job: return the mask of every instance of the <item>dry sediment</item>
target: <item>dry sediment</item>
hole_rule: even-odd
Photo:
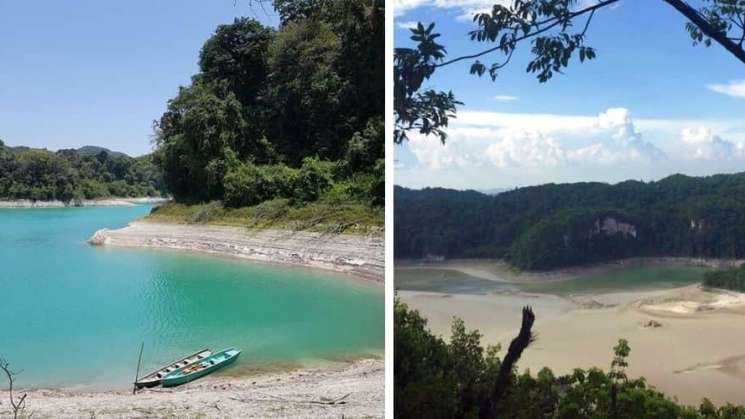
[[[226,226],[173,224],[137,221],[124,228],[116,230],[103,229],[96,232],[89,242],[96,245],[170,249],[192,251],[236,257],[257,261],[311,267],[341,272],[382,283],[384,279],[384,237],[379,234],[364,236],[267,229],[263,230],[251,230],[246,228]]]

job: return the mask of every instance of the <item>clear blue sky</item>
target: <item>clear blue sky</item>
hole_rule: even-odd
[[[686,20],[664,2],[657,0],[621,0],[615,8],[596,13],[586,42],[598,50],[597,60],[585,64],[573,63],[566,72],[543,85],[525,71],[528,59],[526,43],[494,82],[468,75],[471,60],[438,70],[429,86],[452,91],[465,103],[449,130],[452,142],[446,147],[421,139],[396,148],[396,183],[414,187],[445,186],[456,188],[491,188],[583,180],[617,181],[628,178],[652,180],[677,172],[697,175],[745,170],[745,66],[717,45],[693,47],[684,27]],[[408,26],[415,21],[434,22],[451,57],[477,52],[490,46],[470,41],[466,33],[476,25],[462,17],[499,0],[396,0],[395,46],[410,46]]]
[[[246,0],[234,4],[233,0],[181,0],[159,1],[137,0],[36,0],[32,1],[0,0],[0,138],[8,144],[54,149],[98,145],[137,156],[151,151],[152,122],[165,110],[167,100],[176,94],[179,86],[188,84],[196,71],[199,50],[218,25],[231,22],[237,16],[250,16],[275,27],[278,20],[271,9],[265,11]]]

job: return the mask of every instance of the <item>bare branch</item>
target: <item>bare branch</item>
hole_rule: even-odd
[[[8,391],[9,393],[10,404],[13,411],[13,415],[14,419],[18,418],[19,413],[22,413],[25,408],[27,395],[25,392],[17,401],[14,397],[13,392],[14,377],[18,375],[22,371],[15,372],[10,369],[10,363],[6,360],[4,358],[0,358],[0,368],[5,374],[7,378],[9,385]]]
[[[596,10],[598,9],[593,9],[588,18],[586,22],[583,30],[581,34],[582,37],[584,37],[588,29]]]
[[[507,353],[502,361],[498,375],[493,387],[491,397],[485,409],[481,413],[481,417],[486,418],[497,418],[497,405],[509,387],[510,381],[515,365],[521,356],[524,350],[533,342],[535,337],[531,330],[535,320],[535,316],[530,306],[525,306],[522,312],[522,321],[520,330],[518,334],[511,342]]]

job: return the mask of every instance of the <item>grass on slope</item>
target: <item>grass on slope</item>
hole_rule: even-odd
[[[382,230],[384,223],[384,209],[380,207],[372,207],[358,203],[348,203],[344,204],[320,202],[311,203],[301,207],[293,207],[287,199],[275,199],[251,207],[235,208],[226,208],[220,201],[191,205],[171,203],[154,208],[146,220],[160,222],[240,226],[259,229],[271,228],[336,233],[365,234]]]

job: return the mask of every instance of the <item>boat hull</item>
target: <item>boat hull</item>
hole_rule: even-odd
[[[212,351],[207,348],[200,351],[196,352],[170,364],[157,370],[153,371],[138,379],[135,383],[137,389],[154,387],[161,384],[162,377],[164,377],[169,373],[188,366],[207,358],[212,355]]]
[[[161,385],[164,387],[172,387],[184,384],[192,381],[214,372],[231,364],[238,358],[240,351],[233,349],[229,349],[215,354],[198,363],[206,365],[205,367],[197,371],[186,374],[183,374],[183,368],[168,375],[161,380]],[[208,365],[210,361],[211,359],[223,357],[222,360],[212,365]]]

